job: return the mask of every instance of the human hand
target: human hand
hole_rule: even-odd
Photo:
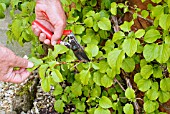
[[[5,47],[1,46],[0,47],[0,81],[16,83],[20,83],[24,81],[30,74],[31,73],[27,71],[26,68],[32,68],[34,66],[32,62],[30,62],[26,59],[16,56],[12,51]],[[14,70],[15,67],[19,67],[19,70]]]
[[[66,16],[62,7],[60,0],[37,0],[36,6],[35,8],[36,20],[38,21],[44,26],[52,32],[55,33],[52,35],[51,42],[48,38],[47,40],[46,37],[45,33],[40,33],[42,32],[36,25],[32,25],[32,29],[35,35],[38,36],[40,41],[45,43],[46,44],[50,45],[55,45],[57,41],[58,40],[60,39],[64,30],[66,26]]]

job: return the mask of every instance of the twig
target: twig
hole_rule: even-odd
[[[127,73],[122,70],[122,72],[125,78],[127,86],[133,89],[132,86],[132,85],[129,78],[128,79],[129,75]],[[140,108],[138,103],[137,102],[133,102],[133,104],[135,108],[135,114],[140,114]]]
[[[118,84],[122,89],[124,91],[126,90],[124,88],[119,81],[115,78],[114,77],[114,82],[118,83]]]
[[[111,19],[113,23],[113,28],[115,32],[116,32],[120,31],[119,24],[118,26],[118,21],[116,16],[111,16]]]

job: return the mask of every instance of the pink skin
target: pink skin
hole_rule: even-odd
[[[66,26],[66,16],[62,7],[60,0],[37,0],[36,6],[35,8],[36,20],[40,22],[41,24],[54,33],[51,39],[51,41],[48,39],[46,39],[46,35],[43,33],[42,32],[36,25],[32,25],[32,29],[35,35],[38,36],[40,41],[43,42],[48,45],[55,45],[57,41],[58,40],[60,39],[64,30]]]
[[[26,79],[27,79],[30,74],[31,73],[27,71],[26,68],[32,68],[34,66],[32,62],[30,62],[26,59],[16,56],[12,51],[5,47],[1,46],[0,47],[0,81],[7,82],[16,83],[20,83],[24,81]],[[18,70],[14,70],[15,67],[21,68]]]

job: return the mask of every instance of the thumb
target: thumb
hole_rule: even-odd
[[[13,67],[17,67],[26,68],[31,68],[35,65],[33,63],[24,58],[23,58],[16,56],[15,59],[15,63],[14,61]]]
[[[62,26],[59,26],[55,27],[54,33],[51,39],[51,43],[52,45],[56,45],[57,41],[61,38],[64,30],[64,27]]]

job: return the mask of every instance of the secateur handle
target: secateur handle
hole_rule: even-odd
[[[32,25],[34,25],[38,26],[38,27],[42,32],[46,34],[47,39],[51,40],[51,38],[53,34],[54,33],[49,30],[39,22],[36,20],[35,19],[32,23]],[[72,31],[70,30],[64,30],[63,33],[63,35],[68,35],[72,33]],[[60,44],[61,40],[59,40],[58,39],[57,44]]]

